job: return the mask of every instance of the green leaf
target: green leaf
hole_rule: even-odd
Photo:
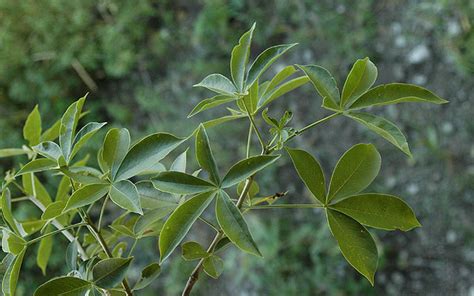
[[[386,230],[394,230],[399,229],[404,231],[408,231],[421,225],[417,219],[412,209],[402,200],[395,196],[385,194],[371,193],[367,193],[348,197],[331,206],[334,209],[354,219],[363,225]]]
[[[46,141],[48,142],[43,142],[37,145],[32,147],[33,150],[39,154],[49,159],[54,160],[56,163],[58,160],[62,155],[62,151],[60,147],[55,143],[50,141]]]
[[[182,256],[184,260],[191,261],[200,259],[208,257],[210,255],[199,243],[192,241],[184,243],[181,247],[182,249]]]
[[[342,197],[355,194],[361,191],[371,184],[372,182],[378,174],[381,164],[381,157],[373,144],[356,144],[343,154],[337,163],[332,175],[329,187],[329,192],[327,198],[327,203],[334,199],[336,200]]]
[[[63,211],[66,206],[66,201],[60,200],[59,200],[48,205],[44,211],[41,217],[42,220],[48,220],[53,219],[59,216],[63,213]]]
[[[306,186],[320,203],[325,204],[326,189],[325,188],[325,177],[322,169],[318,161],[309,153],[303,150],[297,149],[286,148],[287,151],[291,158],[295,168],[297,170],[298,174]]]
[[[325,68],[315,65],[308,65],[304,66],[300,65],[297,65],[308,77],[317,91],[323,99],[327,99],[332,103],[331,106],[337,108],[340,100],[340,96],[338,87],[336,82],[332,75]],[[329,105],[328,103],[325,104]]]
[[[153,183],[150,181],[141,181],[136,184],[141,200],[142,208],[149,209],[153,209],[175,207],[178,205],[176,201],[172,195],[165,193],[163,193],[154,187]]]
[[[20,155],[26,154],[28,153],[27,150],[22,149],[18,148],[7,148],[3,149],[0,149],[0,158],[15,156]]]
[[[141,273],[141,277],[138,280],[133,289],[134,291],[143,289],[152,283],[159,275],[161,271],[161,266],[157,263],[152,263],[144,268]]]
[[[72,149],[73,141],[78,122],[80,117],[83,105],[85,101],[85,96],[77,101],[70,105],[64,114],[61,120],[59,139],[60,146],[63,152],[66,162],[69,162],[70,157]]]
[[[35,291],[34,296],[59,296],[57,295],[66,296],[81,296],[85,295],[88,290],[92,287],[92,283],[82,279],[75,277],[67,276],[52,279],[47,282],[43,284]]]
[[[100,171],[96,170],[97,169],[90,167],[82,166],[80,167],[61,167],[60,170],[63,174],[71,179],[76,182],[84,185],[95,184],[105,184],[109,182],[101,178],[102,177]]]
[[[72,159],[87,142],[89,139],[106,124],[105,122],[103,123],[91,122],[87,124],[86,124],[77,134],[74,139],[73,144],[72,153],[71,151],[70,159]]]
[[[32,173],[27,173],[29,174],[23,174],[22,177],[22,182],[23,188],[26,194],[36,197],[36,198],[42,205],[46,207],[47,206],[52,202],[52,199],[50,195],[46,189],[42,184],[38,178]]]
[[[351,109],[358,109],[373,106],[379,106],[391,104],[395,104],[405,102],[424,102],[438,104],[443,104],[448,102],[426,89],[415,85],[400,83],[393,83],[389,84],[380,85],[371,89],[357,99],[353,104],[348,107]]]
[[[151,229],[148,229],[153,226],[156,222],[162,219],[172,212],[177,206],[177,204],[174,204],[176,205],[165,207],[163,207],[151,210],[146,212],[141,216],[138,218],[133,228],[133,232],[137,235],[141,235],[145,232]]]
[[[105,259],[99,262],[93,267],[92,271],[94,284],[99,287],[106,289],[111,289],[115,287],[120,284],[125,277],[128,269],[133,259],[134,258],[108,258],[110,259]]]
[[[111,185],[109,193],[111,200],[120,207],[131,212],[137,213],[141,215],[143,212],[141,206],[140,199],[137,188],[131,181],[127,180],[122,180]]]
[[[367,58],[362,59],[358,59],[354,64],[351,70],[348,75],[343,88],[341,100],[341,107],[348,105],[350,105],[373,85],[378,75],[376,66]]]
[[[223,191],[221,191],[218,196],[216,204],[216,217],[218,222],[226,236],[238,247],[245,252],[258,256],[262,256],[255,242],[254,241],[246,223],[240,211],[227,194]]]
[[[169,171],[167,172],[162,172],[152,179],[153,185],[158,189],[163,192],[178,194],[193,194],[197,193],[206,192],[216,189],[216,186],[213,184],[200,178],[193,176],[189,174],[178,172]]]
[[[203,100],[197,104],[189,114],[188,117],[189,118],[203,111],[222,105],[229,102],[234,101],[238,98],[234,96],[224,95],[218,95],[213,97]]]
[[[275,75],[269,83],[267,87],[264,88],[265,91],[262,93],[265,95],[269,92],[271,91],[283,81],[296,72],[296,70],[294,66],[290,65],[291,66],[287,66]]]
[[[262,104],[261,102],[260,107],[262,107],[272,102],[276,99],[297,88],[305,84],[310,80],[307,76],[301,76],[303,77],[298,77],[288,81],[288,82],[284,83],[265,95],[262,99]]]
[[[41,135],[41,141],[52,141],[56,140],[59,136],[61,124],[61,119],[59,119],[48,129]]]
[[[282,55],[291,48],[298,44],[295,43],[293,44],[286,44],[274,46],[267,49],[260,54],[252,64],[249,69],[246,81],[246,85],[247,89],[251,87],[255,81],[257,81],[262,74]]]
[[[97,201],[107,194],[110,186],[106,184],[91,184],[82,187],[73,193],[67,202],[66,206],[63,212],[66,212],[70,210],[79,208],[93,203]]]
[[[220,184],[220,179],[218,171],[212,151],[210,145],[208,136],[205,128],[201,124],[199,130],[196,135],[195,147],[196,153],[196,158],[199,164],[203,169],[209,173],[211,181],[216,184]]]
[[[214,119],[203,122],[202,125],[207,129],[221,124],[226,122],[231,121],[238,119],[240,119],[246,117],[246,115],[242,114],[234,115],[229,115]],[[197,132],[198,129],[197,128],[195,132]]]
[[[205,192],[191,198],[179,206],[170,216],[164,225],[159,240],[159,246],[161,257],[160,261],[163,262],[173,251],[180,243],[191,227],[198,218],[208,206],[214,198],[215,194],[214,192]]]
[[[42,271],[43,275],[46,275],[46,269],[52,252],[53,246],[53,241],[54,237],[51,235],[43,238],[40,242],[38,249],[36,260],[36,262],[38,266]]]
[[[360,225],[358,222],[347,216],[334,210],[328,209],[327,214],[328,223],[331,231],[336,240],[343,255],[348,262],[352,266],[360,273],[369,280],[369,281],[374,286],[374,277],[378,262],[378,252],[374,241],[371,235],[364,226]]]
[[[152,167],[182,143],[185,139],[178,138],[173,135],[166,133],[156,133],[146,137],[133,146],[127,154],[119,167],[114,180],[122,180],[130,178],[138,174],[151,168]]]
[[[5,188],[2,193],[1,204],[2,216],[4,220],[15,233],[20,236],[24,236],[26,234],[23,229],[21,225],[16,220],[13,215],[11,208],[11,199],[10,190],[7,188]]]
[[[130,135],[128,130],[124,128],[120,129],[119,128],[115,128],[108,131],[103,144],[102,149],[99,155],[99,158],[102,159],[106,167],[102,168],[105,173],[109,169],[112,180],[115,176],[120,165],[127,154],[130,146]]]
[[[170,171],[176,171],[185,173],[186,172],[187,160],[187,148],[184,152],[179,155],[178,156],[173,162],[170,167]],[[166,169],[161,170],[164,171],[166,171]]]
[[[222,259],[216,255],[212,255],[212,256],[205,258],[203,262],[203,268],[206,274],[215,279],[217,279],[222,273],[224,268],[224,264]]]
[[[231,81],[226,77],[220,74],[211,74],[206,77],[199,83],[194,85],[194,87],[203,87],[208,89],[214,92],[225,95],[234,95],[237,91],[237,90]]]
[[[355,120],[365,126],[372,131],[376,133],[391,143],[399,149],[406,154],[411,157],[411,153],[406,138],[402,132],[395,124],[388,120],[384,118],[373,115],[369,113],[357,112],[350,112],[345,115]]]
[[[24,139],[28,141],[29,145],[32,146],[37,145],[40,141],[42,129],[41,116],[38,109],[38,105],[36,105],[34,109],[32,111],[28,116],[24,125],[23,130],[23,135]]]
[[[66,251],[65,257],[66,265],[69,270],[76,270],[77,268],[78,252],[79,243],[75,237],[74,240],[69,243],[67,248]]]
[[[16,295],[16,289],[19,276],[21,267],[23,262],[24,256],[26,252],[26,248],[24,248],[23,251],[16,256],[11,264],[7,269],[4,275],[4,277],[2,281],[2,291],[4,295]]]
[[[25,165],[17,172],[17,176],[29,173],[39,172],[53,169],[58,167],[58,165],[56,161],[46,158],[39,158],[41,159],[37,159],[33,160]]]
[[[10,253],[16,255],[20,254],[25,248],[26,246],[26,242],[23,238],[7,229],[8,228],[2,228],[2,248],[3,252],[8,253]]]
[[[244,80],[246,72],[246,67],[248,63],[250,52],[250,47],[252,40],[253,34],[256,24],[254,23],[249,31],[243,34],[239,40],[239,44],[234,47],[231,54],[230,69],[232,78],[239,92],[243,91]]]
[[[266,155],[260,156],[254,156],[240,161],[230,168],[228,172],[225,176],[221,184],[222,188],[227,188],[237,184],[242,181],[275,162],[281,155],[272,156]]]

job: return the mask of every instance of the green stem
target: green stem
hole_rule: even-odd
[[[64,228],[53,231],[46,234],[33,239],[27,242],[27,244],[28,246],[37,242],[46,237],[60,233],[69,229],[70,229],[87,225],[87,223],[77,223],[77,224],[66,226]]]
[[[137,245],[138,241],[138,239],[134,239],[134,243],[132,245],[130,249],[127,257],[131,257]]]
[[[257,127],[252,114],[250,112],[247,106],[244,101],[244,104],[243,104],[246,110],[247,114],[247,115],[254,130],[256,134],[262,148],[262,153],[264,153],[266,146],[262,136],[260,132]]]
[[[202,217],[197,218],[206,224],[217,232],[221,231],[212,223],[206,219]]]
[[[250,155],[250,150],[252,135],[252,133],[253,127],[251,123],[249,126],[249,128],[247,142],[246,153],[246,157],[247,159]]]
[[[104,201],[102,205],[98,221],[98,229],[100,232],[101,228],[103,217],[105,210],[109,197],[108,194]]]

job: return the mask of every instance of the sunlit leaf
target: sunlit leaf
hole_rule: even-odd
[[[238,91],[242,92],[246,71],[246,67],[248,63],[250,52],[250,47],[252,40],[253,33],[255,28],[256,24],[254,23],[249,31],[243,34],[239,40],[239,44],[234,47],[231,54],[230,68],[231,72],[232,78],[238,90]]]
[[[182,143],[184,139],[179,138],[167,133],[156,133],[146,137],[133,146],[127,154],[119,167],[114,179],[118,181],[130,178],[138,174],[151,168],[152,167]]]
[[[38,172],[49,170],[50,170],[57,167],[58,165],[56,161],[46,158],[39,158],[41,159],[37,159],[33,160],[22,167],[17,173],[17,175],[22,175],[22,174]]]
[[[119,167],[125,157],[126,156],[130,146],[130,135],[128,130],[124,128],[121,129],[115,128],[108,131],[103,144],[101,152],[100,150],[99,158],[102,159],[106,167],[102,168],[104,172],[110,169],[110,174],[113,180]]]
[[[329,192],[327,198],[328,203],[332,200],[336,200],[342,197],[355,194],[361,191],[371,184],[372,182],[378,174],[381,164],[381,157],[373,144],[356,144],[343,154],[337,163],[332,175],[329,187]]]
[[[41,117],[38,109],[38,105],[36,105],[34,109],[32,111],[28,116],[24,125],[23,130],[23,135],[24,139],[28,141],[29,145],[32,146],[36,145],[40,142],[42,129]]]
[[[335,80],[328,70],[322,67],[315,65],[308,65],[304,66],[298,65],[299,68],[304,71],[321,97],[321,98],[329,100],[332,104],[332,106],[337,108],[340,100],[340,96],[338,87]]]
[[[260,54],[255,60],[250,67],[246,80],[246,84],[247,88],[251,87],[256,80],[280,57],[291,48],[298,44],[295,43],[293,44],[286,44],[274,46],[267,49]]]
[[[16,295],[16,290],[20,272],[21,267],[23,262],[24,256],[26,252],[26,248],[24,248],[22,252],[21,252],[14,258],[12,263],[8,267],[4,275],[2,282],[2,292],[6,295]]]
[[[67,202],[65,209],[64,207],[64,212],[86,206],[93,203],[97,201],[107,194],[110,186],[105,184],[90,184],[92,185],[87,185],[83,187],[74,192]]]
[[[91,122],[87,124],[78,132],[73,141],[73,146],[72,151],[70,156],[71,160],[87,142],[90,138],[102,128],[106,123],[105,122],[103,123]]]
[[[39,154],[45,157],[55,161],[57,162],[60,156],[62,156],[62,151],[60,147],[55,143],[50,141],[46,141],[48,142],[43,142],[37,145],[32,147],[33,150]]]
[[[220,94],[227,95],[234,95],[237,91],[237,90],[234,85],[229,79],[224,76],[220,74],[211,74],[206,77],[199,83],[194,85],[194,87],[203,87]]]
[[[66,161],[67,162],[69,161],[72,149],[75,133],[80,116],[84,102],[85,102],[85,96],[77,101],[70,105],[64,114],[61,120],[61,124],[59,138],[59,143]]]
[[[420,227],[421,225],[418,221],[412,209],[402,200],[395,196],[385,194],[371,193],[367,193],[348,197],[331,206],[332,208],[349,216],[362,224],[372,227],[388,230],[394,230],[399,229],[404,231],[408,231],[416,227]]]
[[[412,84],[396,83],[392,83],[388,84],[380,85],[371,89],[357,99],[353,104],[348,107],[351,109],[358,109],[373,106],[379,106],[407,102],[424,102],[438,104],[443,104],[448,102],[426,89]]]
[[[355,100],[368,90],[374,83],[376,79],[378,74],[376,66],[367,58],[362,59],[358,59],[354,64],[351,70],[348,75],[343,88],[341,99],[341,106],[351,105]]]

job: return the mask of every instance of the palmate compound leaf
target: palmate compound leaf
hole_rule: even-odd
[[[186,140],[167,133],[155,133],[144,138],[134,145],[126,155],[119,167],[114,180],[118,181],[130,178],[138,174],[151,168],[162,159]]]
[[[394,230],[398,229],[404,231],[408,231],[421,225],[417,219],[412,209],[402,200],[398,197],[386,194],[369,193],[351,196],[343,199],[330,207],[354,219],[363,225],[386,230]]]
[[[163,227],[159,238],[160,260],[162,262],[167,259],[174,249],[178,246],[193,224],[209,205],[215,196],[215,192],[207,192],[196,195],[182,204],[173,212],[165,223]]]
[[[256,24],[254,23],[250,29],[240,37],[239,42],[233,49],[231,55],[230,65],[231,75],[235,85],[238,91],[241,92],[243,91],[244,82],[246,71],[246,67],[248,63],[250,52],[250,47],[252,40],[253,34]]]
[[[411,157],[411,153],[406,138],[400,129],[393,123],[386,119],[369,113],[359,112],[349,112],[345,115],[365,126],[372,131],[376,133],[391,143],[399,149],[406,154]]]
[[[424,102],[438,104],[444,104],[448,102],[426,89],[415,85],[402,83],[391,83],[389,84],[380,85],[371,89],[358,98],[352,105],[348,106],[351,109],[356,109],[365,108],[371,106],[379,106],[407,102]]]
[[[381,157],[374,145],[370,144],[356,144],[343,154],[343,155],[339,160],[333,172],[330,183],[326,202],[328,203],[334,200],[335,201],[346,196],[357,194],[371,184],[372,182],[378,174],[381,164]]]
[[[261,170],[275,162],[281,155],[272,155],[274,156],[266,155],[262,155],[260,156],[254,156],[240,161],[231,167],[223,179],[221,185],[222,188],[227,188],[237,184]]]
[[[246,252],[254,255],[262,257],[262,256],[256,244],[240,211],[230,198],[225,191],[220,191],[217,198],[215,211],[217,220],[225,234],[237,247]]]
[[[128,269],[133,259],[134,258],[109,258],[103,260],[99,262],[93,267],[92,271],[93,277],[93,281],[95,285],[101,288],[107,289],[111,289],[119,285],[125,277]]]
[[[34,296],[57,296],[61,295],[74,296],[82,296],[92,287],[92,283],[88,281],[76,277],[68,276],[54,278],[43,284],[35,291]]]
[[[346,79],[343,89],[341,99],[341,107],[345,107],[346,105],[350,105],[373,85],[376,79],[378,74],[376,66],[367,58],[362,59],[358,59],[354,64]]]
[[[196,154],[196,158],[199,164],[203,169],[209,173],[211,181],[212,181],[216,184],[220,184],[220,180],[219,173],[217,167],[210,145],[208,136],[205,127],[201,125],[196,135],[195,148]]]
[[[374,284],[374,277],[378,262],[378,254],[376,245],[371,235],[366,228],[353,219],[337,211],[327,209],[326,212],[329,227],[338,244],[342,254],[349,263],[352,266],[360,273],[369,280],[372,285]]]
[[[291,158],[295,168],[297,170],[298,174],[307,187],[318,201],[322,204],[326,204],[326,197],[325,178],[324,173],[318,161],[309,153],[303,150],[297,149],[286,148],[287,151]]]

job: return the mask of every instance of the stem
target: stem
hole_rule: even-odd
[[[131,256],[134,250],[137,245],[138,241],[138,239],[134,239],[134,242],[129,251],[128,256],[128,257],[132,257]]]
[[[250,112],[247,106],[244,101],[244,104],[243,104],[246,110],[248,117],[250,121],[251,125],[255,131],[255,132],[260,143],[262,148],[262,154],[265,150],[265,148],[266,146],[262,136],[255,123],[253,116]]]
[[[247,142],[246,153],[246,157],[247,159],[250,155],[250,150],[252,134],[252,124],[250,124],[249,127]]]
[[[182,293],[182,296],[189,296],[194,286],[198,279],[204,259],[201,259],[193,271],[188,279],[187,283]],[[236,206],[240,209],[251,187],[253,180],[253,176],[248,178],[236,204]],[[225,235],[221,232],[218,232],[211,243],[207,250],[208,253],[212,253],[220,239]]]
[[[102,221],[105,210],[108,200],[109,197],[108,194],[104,201],[102,206],[101,209],[98,222],[98,231],[102,230],[101,229]]]
[[[92,235],[96,238],[97,241],[104,251],[108,258],[113,258],[113,255],[108,246],[105,240],[90,218],[86,214],[79,211],[79,213],[84,221],[85,222],[87,223],[87,226]],[[126,278],[124,278],[122,282],[122,285],[124,289],[127,296],[133,296],[133,293],[130,287]]]
[[[64,227],[64,228],[53,231],[46,234],[33,239],[27,242],[27,245],[30,245],[35,243],[46,237],[65,231],[68,229],[79,227],[86,225],[88,224],[86,223],[80,223],[72,225],[71,225]]]
[[[206,219],[202,217],[197,218],[213,229],[217,232],[221,231],[212,223]]]

